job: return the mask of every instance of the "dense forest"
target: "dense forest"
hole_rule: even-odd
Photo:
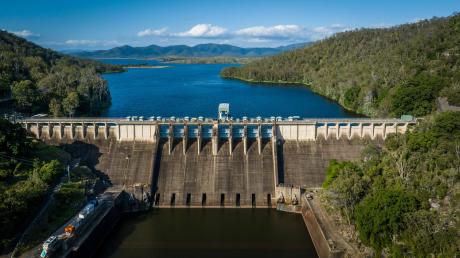
[[[372,145],[363,151],[362,160],[357,162],[331,162],[327,172],[327,177],[323,185],[333,205],[339,209],[347,222],[356,228],[357,236],[362,243],[373,248],[378,258],[380,253],[392,257],[458,257],[460,251],[460,112],[446,112],[430,116],[418,124],[414,130],[406,134],[391,135],[382,146]]]
[[[17,237],[18,233],[25,229],[30,221],[31,216],[36,213],[50,188],[56,181],[60,174],[63,170],[63,166],[69,158],[68,154],[52,146],[47,146],[40,142],[27,137],[25,129],[19,124],[12,124],[5,120],[0,119],[0,230],[0,255],[6,250],[11,249],[11,245]]]
[[[96,114],[110,104],[111,99],[107,84],[99,75],[101,73],[122,71],[122,67],[104,64],[99,62],[71,57],[41,47],[5,31],[0,31],[0,98],[7,99],[12,97],[16,110],[28,114],[33,114],[39,112],[49,113],[55,116],[67,116]]]
[[[389,28],[363,29],[340,33],[307,47],[254,61],[242,67],[225,68],[221,73],[221,77],[239,79],[254,82],[297,83],[308,85],[312,90],[335,100],[348,109],[371,116],[399,116],[403,114],[421,116],[431,113],[436,107],[436,97],[441,96],[447,97],[450,104],[460,105],[460,13],[444,18],[436,18]]]

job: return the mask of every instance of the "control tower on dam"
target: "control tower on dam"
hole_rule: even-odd
[[[368,141],[383,142],[391,133],[405,133],[416,123],[416,119],[307,119],[301,120],[287,119],[230,119],[222,116],[220,119],[158,118],[142,119],[88,118],[55,118],[25,119],[19,121],[28,131],[46,143],[63,146],[105,175],[112,184],[127,189],[141,187],[143,192],[151,193],[154,205],[162,207],[184,207],[188,206],[221,207],[267,207],[275,203],[280,194],[276,190],[279,185],[291,185],[305,187],[320,187],[325,176],[325,170],[330,160],[353,160],[359,158],[361,151]]]

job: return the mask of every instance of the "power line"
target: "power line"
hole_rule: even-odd
[[[32,166],[34,163],[34,161],[32,160],[30,160],[19,158],[5,154],[0,153],[0,157],[8,158],[13,159],[18,161],[22,161],[22,162],[31,164]]]

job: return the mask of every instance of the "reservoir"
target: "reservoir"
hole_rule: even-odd
[[[96,257],[111,257],[115,258],[134,257],[173,258],[177,257],[188,258],[228,258],[232,257],[247,258],[302,258],[317,257],[314,247],[302,218],[299,214],[295,214],[279,212],[273,209],[155,209],[147,213],[128,216],[119,224],[104,242]]]
[[[221,79],[219,72],[224,68],[235,64],[165,64],[150,60],[118,59],[103,59],[104,62],[115,64],[132,64],[167,65],[169,68],[155,68],[127,69],[125,73],[103,74],[108,83],[112,98],[112,105],[102,116],[118,117],[137,116],[188,117],[216,117],[218,103],[230,103],[230,110],[233,117],[240,117],[244,116],[253,117],[260,116],[264,117],[277,116],[287,117],[292,116],[298,116],[308,118],[337,118],[354,116],[336,103],[314,93],[305,86],[293,85],[265,84],[252,84],[236,80]]]

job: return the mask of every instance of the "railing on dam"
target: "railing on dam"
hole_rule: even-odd
[[[286,120],[255,119],[247,120],[231,120],[223,121],[212,119],[191,120],[187,119],[133,120],[118,118],[30,118],[17,121],[38,138],[62,140],[67,139],[71,140],[91,137],[95,139],[106,139],[113,138],[119,141],[154,141],[160,138],[175,139],[244,139],[260,139],[307,141],[314,141],[321,138],[326,140],[333,139],[339,139],[368,138],[373,139],[380,138],[385,139],[390,133],[405,133],[410,125],[414,125],[418,120],[353,118]]]

